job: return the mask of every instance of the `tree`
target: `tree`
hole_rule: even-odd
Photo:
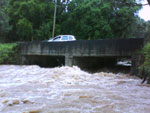
[[[5,9],[7,5],[7,0],[1,0],[0,3],[0,42],[4,42],[6,40],[7,34],[10,30],[11,28],[9,25],[8,17],[5,11]]]
[[[9,5],[7,9],[8,14],[10,18],[10,23],[13,27],[12,31],[10,35],[13,36],[11,40],[13,41],[18,40],[22,41],[41,40],[47,39],[51,34],[52,27],[53,13],[54,8],[54,4],[52,1],[48,0],[10,0]]]
[[[134,32],[133,32],[132,36],[136,38],[145,38],[146,33],[146,29],[145,29],[147,25],[146,26],[147,22],[146,22],[142,19],[140,17],[136,19],[136,24],[134,28]]]
[[[141,5],[135,5],[135,0],[122,0],[124,1],[116,0],[71,0],[73,1],[67,0],[58,0],[57,6],[56,26],[55,35],[66,34],[71,34],[77,36],[77,39],[93,39],[116,38],[129,38],[133,37],[133,33],[136,26],[137,17],[136,12],[140,9]],[[14,41],[18,40],[23,41],[38,40],[42,40],[47,39],[51,36],[52,32],[53,19],[54,7],[54,0],[9,0],[9,5],[7,9],[8,14],[10,19],[10,24],[14,27],[8,36],[12,36],[8,39]]]
[[[146,37],[146,42],[149,42],[150,44],[150,21],[146,22],[145,33],[146,31],[145,39]]]
[[[122,1],[118,0],[72,0],[68,5],[66,14],[64,15],[66,20],[67,21],[63,21],[61,30],[64,34],[67,33],[73,34],[77,36],[78,38],[83,39],[88,39],[107,38],[127,38],[132,37],[132,31],[134,31],[134,27],[136,23],[136,17],[137,19],[136,13],[140,8],[140,6],[131,6],[134,5],[135,4],[135,0],[126,0]],[[127,3],[132,4],[132,5],[127,5]]]

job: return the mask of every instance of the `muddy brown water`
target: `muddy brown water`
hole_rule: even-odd
[[[83,71],[79,68],[75,66],[71,67],[44,68],[39,68],[41,67],[35,65],[29,66],[2,65],[0,67],[0,113],[150,113],[150,86],[145,84],[141,85],[141,79],[136,77],[132,77],[127,74],[120,73],[116,74],[112,73],[100,72],[92,74]]]

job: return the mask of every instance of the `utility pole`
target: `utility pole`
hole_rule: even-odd
[[[55,0],[55,4],[54,15],[53,28],[52,34],[52,38],[53,38],[55,33],[55,29],[56,17],[57,5],[57,0]]]

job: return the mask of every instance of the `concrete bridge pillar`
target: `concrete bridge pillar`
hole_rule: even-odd
[[[21,61],[20,64],[23,65],[28,64],[28,61],[26,57],[22,55],[21,57]]]
[[[133,75],[141,76],[139,74],[139,69],[138,69],[141,64],[143,64],[144,60],[144,56],[140,54],[136,54],[132,55],[132,65],[130,70],[130,74]]]
[[[65,66],[70,66],[70,68],[73,64],[73,56],[66,55],[65,58]]]

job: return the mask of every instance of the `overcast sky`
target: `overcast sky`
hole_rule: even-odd
[[[150,6],[148,5],[144,6],[143,7],[139,12],[139,16],[142,18],[146,21],[150,20]],[[147,2],[147,0],[144,0],[143,3],[144,4],[148,3]]]

